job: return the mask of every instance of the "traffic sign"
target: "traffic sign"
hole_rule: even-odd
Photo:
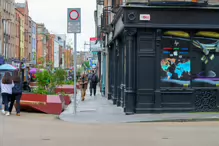
[[[68,8],[67,17],[67,33],[81,33],[81,8]]]

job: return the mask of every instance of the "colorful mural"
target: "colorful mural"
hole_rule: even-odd
[[[164,87],[186,87],[190,86],[191,82],[190,83],[191,65],[190,60],[188,55],[189,55],[190,36],[189,33],[181,31],[166,31],[168,32],[164,32],[164,35],[162,41],[163,50],[161,62],[161,86]]]
[[[190,74],[191,70],[190,65],[190,60],[186,59],[180,59],[170,58],[166,58],[161,60],[161,64],[162,72],[163,70],[166,74],[167,75],[163,74],[163,76],[161,78],[162,82],[168,82],[183,85],[190,85]]]
[[[162,45],[163,45],[161,64],[161,86],[166,87],[172,87],[181,85],[182,86],[187,87],[191,85],[191,87],[206,87],[219,86],[219,69],[218,65],[219,59],[219,33],[217,32],[204,31],[200,31],[196,33],[192,32],[193,36],[191,39],[190,33],[182,31],[167,31],[163,33]],[[191,70],[192,67],[192,72]]]
[[[215,32],[205,31],[200,31],[195,34],[195,37],[194,37],[192,42],[193,46],[193,50],[195,55],[200,56],[200,58],[194,59],[194,73],[195,75],[192,80],[194,86],[202,87],[217,86],[219,85],[219,70],[218,66],[219,58],[219,33]]]

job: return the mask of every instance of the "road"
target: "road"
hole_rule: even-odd
[[[13,116],[7,117],[0,115],[0,146],[61,146],[113,146],[111,145],[125,146],[143,145],[154,146],[219,146],[219,141],[218,137],[219,133],[219,122],[205,122],[183,123],[143,123],[121,124],[77,124],[64,122],[51,115],[31,114],[24,114],[20,117]]]

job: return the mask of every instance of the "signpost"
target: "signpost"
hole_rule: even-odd
[[[77,33],[81,33],[81,8],[68,8],[67,15],[67,33],[74,33],[74,114],[78,113],[77,112],[77,105],[76,90],[77,90],[76,86],[77,80],[76,81],[77,60]]]

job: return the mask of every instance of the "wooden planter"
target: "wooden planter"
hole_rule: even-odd
[[[63,96],[59,95],[50,95],[32,94],[25,94],[25,92],[22,96],[21,101],[21,110],[29,111],[42,112],[48,114],[54,114],[59,115],[64,110],[65,106],[65,101]]]

